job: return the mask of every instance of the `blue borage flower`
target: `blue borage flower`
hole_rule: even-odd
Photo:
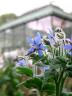
[[[37,33],[36,37],[34,39],[30,38],[29,37],[29,42],[31,46],[31,47],[28,51],[27,55],[29,55],[34,52],[37,51],[38,51],[38,55],[41,56],[43,55],[43,52],[41,51],[45,50],[45,47],[43,43],[42,42],[42,37],[40,33]]]
[[[66,44],[65,46],[64,44],[64,49],[68,50],[72,50],[72,44]]]
[[[50,45],[54,45],[55,43],[55,35],[52,33],[48,33],[48,37],[50,44]]]
[[[72,39],[70,40],[69,38],[69,44],[66,44],[63,46],[65,50],[69,50],[68,54],[72,56]]]
[[[26,62],[24,58],[20,57],[21,58],[18,58],[16,62],[17,62],[16,65],[17,67],[22,66],[26,66]]]

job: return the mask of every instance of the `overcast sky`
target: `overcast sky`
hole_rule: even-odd
[[[59,6],[63,9],[65,10],[63,11],[69,12],[67,13],[72,12],[72,0],[0,0],[0,15],[7,13],[15,13],[16,15],[20,15],[27,12],[27,11],[32,10],[35,8],[36,8],[49,4],[51,2],[54,4]]]

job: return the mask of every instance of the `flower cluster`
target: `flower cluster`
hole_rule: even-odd
[[[44,54],[42,53],[47,51],[48,53],[48,49],[47,45],[53,48],[54,46],[55,49],[59,48],[63,48],[65,50],[69,50],[68,54],[71,55],[72,55],[72,39],[66,39],[65,36],[66,38],[64,31],[62,29],[58,28],[57,27],[54,33],[53,31],[49,29],[49,33],[48,34],[44,39],[40,33],[39,34],[38,32],[34,38],[28,38],[29,43],[31,46],[28,50],[26,56],[30,56],[32,53],[36,53],[40,56],[38,57],[42,57]],[[21,65],[21,66],[25,65],[25,60],[24,59],[20,59],[17,61],[17,65]]]
[[[22,74],[24,73],[24,74],[26,74],[27,76],[31,76],[32,78],[29,79],[26,81],[26,85],[29,85],[27,84],[28,83],[28,80],[30,80],[30,83],[29,83],[31,85],[31,89],[33,87],[34,88],[36,83],[36,86],[38,86],[39,85],[39,80],[41,82],[41,89],[40,86],[39,87],[38,89],[40,89],[41,91],[44,90],[44,92],[46,92],[46,90],[48,90],[46,86],[50,86],[49,84],[52,83],[52,85],[54,84],[54,89],[53,89],[54,90],[54,94],[55,96],[60,96],[63,95],[63,90],[62,89],[63,89],[63,86],[66,79],[67,77],[72,77],[72,57],[71,56],[72,56],[72,39],[67,39],[63,30],[59,28],[56,28],[56,30],[53,32],[52,30],[49,29],[49,33],[46,36],[43,36],[39,33],[36,34],[36,36],[34,38],[30,38],[28,39],[29,43],[31,46],[28,50],[26,56],[29,56],[28,61],[29,59],[33,61],[31,62],[32,63],[32,66],[31,67],[27,66],[27,67],[22,67],[26,65],[26,63],[25,60],[23,58],[18,58],[18,60],[17,60],[17,65],[23,66],[18,68],[20,68],[20,73],[21,73],[21,69],[22,69]],[[24,82],[20,84],[24,84]],[[49,95],[49,91],[48,91],[48,95]],[[38,83],[37,83],[37,80],[38,80]],[[55,95],[55,92],[56,92],[56,95]],[[29,67],[28,69],[27,67]],[[30,83],[32,83],[32,85]],[[44,90],[46,88],[46,90]],[[41,95],[42,96],[43,93]],[[42,83],[43,83],[43,86]],[[51,88],[52,86],[50,87]],[[68,50],[66,51],[66,50]],[[33,80],[31,81],[31,80]],[[50,81],[52,81],[50,82]],[[46,84],[44,85],[44,84]],[[42,93],[40,92],[40,93]],[[69,55],[68,54],[69,54]],[[26,69],[25,68],[26,68]],[[19,69],[18,69],[19,70]],[[33,71],[33,72],[32,72]],[[23,75],[22,75],[23,76]],[[25,86],[25,85],[24,85]],[[34,86],[33,85],[34,85]],[[36,87],[37,88],[37,87]],[[49,87],[48,87],[49,88]],[[42,89],[43,88],[43,89]],[[50,92],[51,93],[51,92]],[[51,94],[50,95],[51,95]]]
[[[65,42],[64,42],[66,38],[65,38],[66,37],[64,31],[62,29],[59,28],[56,28],[55,32],[52,31],[52,30],[49,29],[50,33],[49,32],[46,38],[42,38],[41,34],[40,33],[37,33],[36,37],[33,40],[32,38],[29,38],[29,43],[30,43],[31,47],[28,51],[27,55],[33,54],[31,53],[38,52],[38,54],[40,57],[43,56],[43,51],[45,51],[46,49],[49,50],[45,47],[46,45],[47,44],[53,47],[56,47],[57,48],[58,46],[63,46],[64,45],[64,49],[66,49],[67,50],[70,49],[70,53],[69,53],[70,55],[72,54],[72,51],[71,50],[72,50],[72,43],[69,44],[66,44],[64,45]],[[42,42],[42,39],[44,39],[45,43],[44,42]],[[72,41],[70,40],[72,42]],[[47,43],[45,44],[45,43]]]

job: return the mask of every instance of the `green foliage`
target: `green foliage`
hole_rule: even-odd
[[[72,92],[65,92],[67,93],[63,93],[62,96],[72,96]]]
[[[66,70],[68,75],[68,77],[72,77],[72,65],[68,65],[70,66],[67,66]]]
[[[31,53],[33,54],[29,54],[29,58],[33,60],[33,64],[35,64],[32,66],[36,66],[40,68],[41,67],[43,71],[42,70],[43,74],[43,75],[36,75],[35,73],[36,72],[37,74],[36,69],[32,72],[35,72],[33,73],[29,71],[32,69],[29,70],[27,67],[27,69],[19,67],[17,70],[18,70],[17,72],[21,74],[24,74],[31,77],[25,81],[24,81],[17,85],[24,85],[24,87],[26,87],[30,89],[33,88],[35,88],[39,90],[41,96],[43,96],[43,93],[46,93],[46,96],[51,95],[58,96],[62,96],[64,85],[64,83],[67,77],[72,77],[72,58],[68,53],[67,55],[67,51],[63,49],[65,48],[63,47],[65,44],[64,39],[66,38],[62,38],[66,36],[62,35],[64,36],[61,36],[62,32],[60,33],[61,32],[57,33],[58,35],[58,39],[56,36],[56,38],[52,35],[54,34],[50,34],[50,37],[48,39],[49,39],[51,40],[47,40],[47,37],[46,38],[46,39],[41,37],[40,39],[40,43],[40,44],[38,44],[37,44],[39,41],[39,40],[37,42],[35,40],[33,44],[35,43],[35,46],[30,47],[35,49],[35,50],[34,52],[31,48]],[[41,43],[42,44],[45,44],[45,47],[49,50],[46,50],[38,48],[39,45],[39,48]],[[38,52],[36,51],[42,51],[43,53],[43,55],[42,56],[38,56]],[[32,74],[34,74],[37,76],[39,77],[32,77],[35,75]],[[47,65],[49,66],[48,70],[46,66]],[[53,40],[53,42],[48,42],[52,40]],[[57,38],[58,40],[56,41],[55,39]],[[49,43],[53,43],[53,45],[51,44]],[[39,36],[38,38],[39,39],[40,35]],[[40,71],[39,69],[38,71]]]
[[[42,89],[44,91],[48,93],[48,95],[53,95],[55,92],[55,85],[52,83],[48,83],[44,85]]]
[[[30,88],[35,88],[39,90],[41,92],[39,93],[44,93],[44,92],[50,95],[55,93],[55,85],[53,83],[42,80],[44,79],[38,78],[31,78],[33,79],[26,80],[23,84],[25,87]]]
[[[33,76],[33,72],[32,69],[25,67],[18,67],[17,69],[16,67],[16,72],[20,74],[24,74],[31,77]]]
[[[10,59],[8,60],[6,60],[5,63],[5,67],[1,70],[0,79],[0,87],[1,91],[0,89],[0,94],[3,94],[3,96],[16,96],[17,93],[19,89],[16,85],[19,84],[19,77],[16,72],[14,66],[14,62]],[[24,95],[19,95],[22,96]]]
[[[66,65],[68,61],[64,56],[57,56],[57,57],[50,60],[50,65],[54,68],[58,68],[57,69],[61,67],[62,68],[64,68]],[[54,66],[55,66],[56,67],[54,67]]]
[[[35,64],[37,66],[42,66],[49,65],[50,67],[48,71],[47,69],[44,73],[44,75],[41,79],[41,77],[33,77],[33,72],[32,71],[31,69],[23,67],[20,67],[16,69],[18,73],[27,75],[28,76],[32,77],[33,78],[28,79],[29,80],[24,81],[17,85],[22,85],[22,84],[26,87],[30,89],[33,88],[34,88],[38,89],[41,94],[41,96],[42,96],[43,92],[45,95],[45,93],[49,95],[54,95],[56,91],[56,96],[61,96],[64,82],[67,76],[72,76],[71,74],[72,72],[72,68],[71,66],[72,62],[70,58],[66,57],[66,54],[65,56],[61,55],[63,56],[59,55],[55,55],[54,57],[50,58],[48,58],[46,54],[41,57],[37,56],[39,55],[31,54],[31,57],[29,58],[33,59],[33,64]],[[71,67],[68,67],[69,66]]]
[[[38,88],[36,89],[41,90],[42,82],[42,80],[38,78],[34,78],[30,79],[25,81],[27,82],[24,82],[24,86],[28,88]]]

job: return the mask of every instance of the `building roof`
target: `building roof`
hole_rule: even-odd
[[[63,19],[67,20],[72,21],[72,15],[69,14],[65,12],[61,9],[58,7],[54,5],[50,4],[51,5],[47,5],[43,7],[30,11],[24,14],[17,19],[11,22],[5,24],[0,27],[0,31],[13,27],[19,25],[23,23],[24,24],[30,21],[31,21],[41,18],[48,16],[53,16],[51,15],[56,16]]]

